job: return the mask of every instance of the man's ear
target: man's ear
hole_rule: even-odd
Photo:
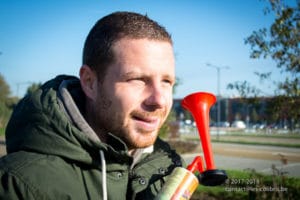
[[[86,65],[83,65],[80,69],[80,81],[82,89],[86,96],[92,100],[95,100],[97,96],[97,90],[98,82],[96,72]]]

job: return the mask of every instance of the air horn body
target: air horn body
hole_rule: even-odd
[[[216,98],[213,94],[202,92],[194,93],[187,96],[182,100],[181,104],[186,110],[190,111],[196,123],[201,142],[206,166],[204,164],[202,156],[196,156],[192,162],[192,163],[187,166],[187,169],[180,167],[175,168],[167,181],[164,186],[155,199],[156,200],[167,200],[190,199],[190,198],[200,182],[200,184],[208,186],[215,186],[224,183],[227,178],[225,171],[216,169],[214,162],[211,143],[210,141],[209,124],[209,115],[210,107],[216,102]],[[199,175],[195,176],[194,172],[199,171]]]
[[[210,139],[209,124],[209,112],[212,105],[216,102],[216,98],[213,94],[204,92],[196,92],[198,93],[193,93],[187,96],[183,99],[181,103],[182,107],[189,111],[192,115],[196,123],[201,143],[205,161],[206,166],[207,167],[203,166],[203,162],[200,162],[201,158],[196,157],[193,163],[187,167],[190,169],[197,170],[200,172],[199,176],[199,180],[200,184],[208,186],[215,186],[224,183],[227,178],[227,176],[224,170],[220,170],[216,169],[213,156],[212,147]]]

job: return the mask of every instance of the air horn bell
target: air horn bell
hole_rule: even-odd
[[[212,150],[212,146],[210,141],[209,124],[209,114],[210,108],[216,101],[216,97],[212,94],[204,92],[196,92],[198,93],[193,93],[187,96],[183,99],[181,103],[182,107],[189,111],[192,115],[196,123],[201,143],[205,161],[206,167],[202,166],[204,162],[198,163],[198,169],[199,173],[198,177],[200,184],[207,186],[214,186],[223,184],[227,178],[227,173],[223,170],[216,169],[213,156]]]

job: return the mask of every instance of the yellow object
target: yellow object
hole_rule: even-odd
[[[197,178],[193,173],[186,169],[184,168],[178,167],[174,169],[174,170],[165,184],[160,192],[156,198],[156,200],[189,200],[195,190],[199,184],[199,182]]]

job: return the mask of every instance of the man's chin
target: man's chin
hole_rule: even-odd
[[[127,142],[128,148],[133,149],[146,148],[153,145],[155,142],[157,138],[157,135],[156,137],[148,138],[141,138],[134,140],[129,141]]]

